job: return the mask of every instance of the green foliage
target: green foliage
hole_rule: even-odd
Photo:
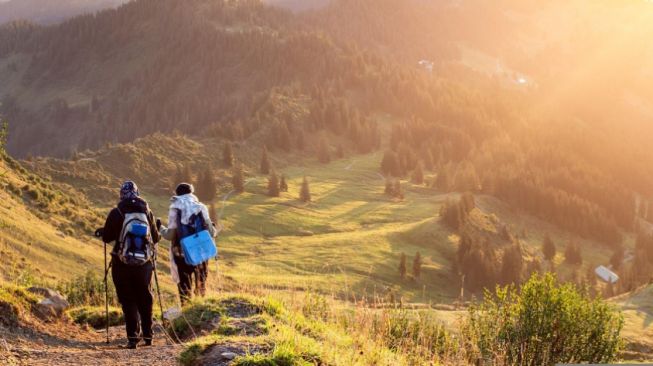
[[[398,269],[399,271],[400,277],[403,279],[405,279],[407,275],[407,258],[405,254],[406,253],[402,253],[400,257],[400,261]]]
[[[197,183],[197,192],[198,198],[204,202],[212,203],[215,199],[217,192],[217,184],[211,168],[209,168],[202,174],[200,176]]]
[[[12,327],[18,325],[20,321],[30,316],[31,311],[33,306],[38,302],[38,297],[28,292],[22,287],[5,285],[0,287],[0,325]]]
[[[227,142],[224,147],[223,151],[222,160],[224,165],[229,168],[233,167],[235,159],[234,157],[232,145],[230,142]]]
[[[69,310],[68,315],[72,318],[74,322],[81,325],[86,324],[96,329],[101,329],[105,328],[107,322],[106,319],[105,306],[84,306]],[[124,317],[121,309],[113,306],[109,308],[109,326],[116,326],[124,324]]]
[[[213,321],[224,314],[224,308],[220,303],[214,299],[207,299],[209,300],[198,302],[193,302],[187,307],[183,309],[183,316],[174,320],[171,325],[175,333],[179,336],[183,338],[189,337],[207,325],[205,324]]]
[[[565,252],[565,262],[572,265],[581,265],[582,263],[582,256],[580,248],[577,243],[572,241],[567,246]]]
[[[262,153],[260,164],[260,168],[259,169],[261,174],[265,175],[270,174],[271,169],[271,165],[268,152],[267,147],[264,146]]]
[[[276,172],[272,171],[268,179],[267,194],[271,197],[279,197],[281,189],[280,190],[280,185],[279,178]]]
[[[8,131],[8,122],[3,120],[4,119],[0,118],[0,155],[4,155],[5,151],[6,141],[7,143]]]
[[[299,196],[300,201],[306,203],[311,201],[312,200],[309,183],[307,177],[304,177],[302,183],[300,191],[300,198]]]
[[[285,175],[281,175],[279,186],[280,191],[283,192],[288,192],[288,188],[289,189]]]
[[[555,244],[549,235],[546,235],[543,242],[542,248],[542,252],[546,261],[552,261],[556,254],[556,248]]]
[[[239,193],[243,193],[245,190],[245,185],[242,165],[238,164],[233,170],[232,181],[232,185],[235,192]]]
[[[101,277],[93,271],[89,270],[85,275],[74,278],[71,280],[63,283],[56,288],[66,296],[71,305],[76,306],[103,306],[105,302],[105,291],[103,277]],[[109,277],[107,281],[108,286],[109,304],[117,306],[117,299],[115,296],[115,288],[112,281]]]
[[[413,265],[412,269],[414,278],[418,279],[421,277],[421,273],[423,261],[420,252],[417,252],[415,256],[413,261]]]
[[[497,289],[495,293],[486,292],[485,299],[482,303],[471,307],[462,332],[465,347],[470,353],[470,359],[483,358],[492,360],[497,357],[503,357],[508,365],[549,365],[572,362],[607,363],[615,360],[621,345],[620,332],[623,326],[623,318],[612,306],[599,299],[592,299],[569,284],[559,285],[550,273],[542,277],[535,275],[518,290],[512,285]]]

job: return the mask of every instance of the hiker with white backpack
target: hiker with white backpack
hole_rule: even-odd
[[[218,255],[214,240],[218,232],[210,217],[208,209],[194,194],[194,187],[188,183],[180,183],[175,190],[175,195],[171,199],[168,221],[168,227],[162,226],[161,233],[164,238],[172,242],[170,250],[171,266],[171,273],[173,280],[178,286],[181,304],[183,305],[191,298],[194,277],[196,295],[204,296],[206,289],[206,283],[208,272],[208,260]]]
[[[126,348],[135,349],[142,339],[145,346],[151,346],[153,334],[152,329],[153,317],[152,313],[153,305],[153,296],[151,288],[151,282],[155,266],[156,246],[160,239],[160,235],[153,214],[145,200],[141,198],[136,184],[130,180],[122,184],[120,191],[120,201],[116,208],[112,209],[107,218],[104,228],[97,231],[95,236],[101,236],[105,244],[115,242],[111,255],[111,273],[118,297],[125,318],[128,343]]]

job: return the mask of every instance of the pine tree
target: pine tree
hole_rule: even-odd
[[[233,172],[232,181],[233,189],[238,193],[243,193],[245,190],[243,171],[241,164],[239,164],[234,167]]]
[[[518,242],[513,245],[505,249],[503,255],[502,260],[501,279],[504,284],[509,284],[513,283],[518,284],[521,282],[521,278],[523,267],[523,257],[520,243]]]
[[[234,161],[234,157],[233,153],[232,144],[229,142],[227,142],[224,147],[223,154],[223,163],[226,167],[230,168],[233,167]]]
[[[205,202],[213,202],[217,193],[217,184],[214,177],[212,170],[209,168],[200,176],[198,181],[197,188],[197,194],[199,199]]]
[[[398,179],[397,179],[394,184],[393,191],[393,196],[396,198],[400,199],[404,199],[404,195],[403,190],[401,185],[401,181]]]
[[[5,147],[7,142],[8,130],[8,123],[0,118],[0,155],[3,155],[5,152]]]
[[[556,254],[556,248],[555,244],[552,240],[549,235],[546,235],[543,242],[542,248],[542,252],[546,261],[552,261]]]
[[[624,258],[624,250],[622,245],[618,245],[614,250],[614,251],[610,259],[610,263],[612,267],[614,270],[618,270],[621,268]]]
[[[407,259],[405,254],[403,253],[402,253],[400,258],[399,271],[400,277],[403,279],[405,279],[407,274]]]
[[[280,184],[279,179],[276,173],[273,170],[268,179],[268,196],[273,197],[279,197],[280,193]]]
[[[288,186],[285,175],[282,175],[280,180],[279,187],[280,191],[283,192],[288,192]]]
[[[437,189],[444,191],[449,191],[450,187],[450,180],[449,175],[446,169],[445,170],[444,168],[439,170],[437,175],[436,182],[435,184]]]
[[[380,169],[382,174],[386,176],[391,176],[396,177],[400,176],[399,169],[399,164],[397,156],[394,152],[390,151],[386,151],[382,160]]]
[[[311,196],[309,184],[307,177],[304,177],[301,187],[300,194],[300,201],[305,202],[310,202],[312,198]]]
[[[260,173],[266,175],[270,174],[271,169],[271,165],[268,152],[267,147],[264,146],[263,148],[260,165]]]
[[[385,188],[384,193],[387,195],[391,197],[394,197],[394,182],[390,179],[386,179]]]
[[[420,252],[417,252],[414,258],[413,263],[413,277],[417,279],[420,278],[421,274],[422,261],[421,254]]]
[[[567,246],[566,250],[565,251],[565,261],[570,264],[574,265],[578,265],[582,264],[582,257],[579,246],[574,242],[570,242]]]
[[[421,163],[420,165],[419,163],[413,172],[412,177],[413,184],[414,183],[420,185],[424,183],[424,175],[422,167]]]
[[[329,163],[331,160],[329,149],[326,139],[326,138],[322,137],[319,142],[317,149],[317,157],[319,162],[325,164]]]

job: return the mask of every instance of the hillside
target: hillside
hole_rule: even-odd
[[[24,163],[36,172],[72,186],[89,196],[102,208],[113,204],[116,188],[124,179],[135,179],[142,187],[156,214],[165,218],[170,194],[178,167],[189,166],[196,177],[207,169],[214,172],[220,189],[214,201],[225,231],[221,240],[221,256],[220,275],[237,283],[259,287],[272,282],[281,289],[311,289],[345,298],[366,292],[393,293],[413,302],[453,302],[460,292],[460,280],[453,269],[460,235],[443,223],[440,213],[444,203],[461,195],[403,181],[405,198],[397,201],[383,194],[385,181],[378,172],[382,155],[374,153],[337,160],[325,165],[303,154],[273,154],[272,160],[276,170],[286,176],[290,190],[277,199],[266,196],[267,177],[258,173],[259,150],[243,144],[234,149],[235,156],[245,164],[246,193],[237,196],[231,192],[231,170],[221,162],[222,143],[213,139],[193,140],[183,136],[169,137],[158,134],[139,140],[132,144],[114,145],[95,152],[84,153],[69,161],[41,157]],[[473,231],[490,239],[499,252],[510,244],[499,234],[504,226],[519,237],[527,262],[536,259],[542,263],[540,250],[544,235],[551,235],[559,247],[557,261],[561,275],[571,277],[573,271],[588,272],[565,264],[562,256],[564,246],[573,241],[581,244],[585,267],[608,263],[612,251],[593,241],[585,240],[524,213],[491,196],[477,195],[477,208],[472,215],[470,226]],[[400,253],[406,253],[411,259],[419,251],[424,259],[423,277],[418,281],[401,279],[397,271]],[[299,186],[304,175],[310,179],[313,201],[308,205],[299,202]],[[633,244],[629,238],[625,248],[631,248]]]
[[[80,275],[93,268],[100,268],[102,261],[102,245],[90,237],[93,228],[98,226],[102,219],[99,213],[84,196],[70,187],[61,185],[45,179],[26,170],[18,162],[4,155],[0,163],[0,242],[3,257],[7,259],[0,264],[0,276],[4,281],[29,282],[37,278],[44,281],[52,281],[71,278],[76,275]]]
[[[85,13],[92,13],[104,9],[118,6],[128,0],[49,0],[45,1],[41,0],[5,0],[0,2],[0,25],[9,21],[26,20],[36,23],[43,24],[49,24],[58,23],[66,19]]]

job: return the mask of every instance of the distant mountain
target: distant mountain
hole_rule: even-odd
[[[263,2],[271,5],[285,8],[289,9],[293,11],[302,11],[320,8],[327,5],[331,0],[264,0]]]
[[[10,0],[6,1],[0,1],[0,24],[15,20],[27,20],[42,24],[48,24],[57,23],[73,16],[85,13],[94,12],[103,9],[120,5],[129,0]]]

